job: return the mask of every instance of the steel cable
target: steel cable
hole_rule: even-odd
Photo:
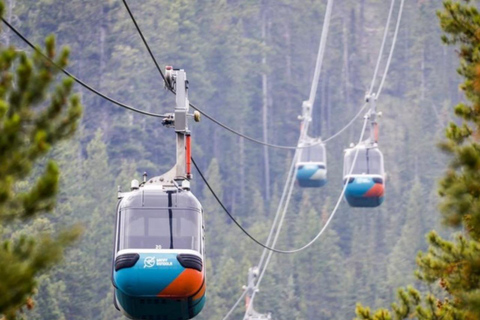
[[[71,78],[76,82],[91,92],[116,105],[134,112],[149,116],[161,118],[167,117],[165,114],[159,114],[141,110],[127,105],[120,102],[100,92],[76,77],[68,71],[60,66],[54,61],[49,57],[43,53],[40,49],[35,46],[24,36],[14,27],[3,18],[1,18],[4,24],[5,24],[21,39],[30,47],[38,53],[44,58],[61,71],[66,75]]]

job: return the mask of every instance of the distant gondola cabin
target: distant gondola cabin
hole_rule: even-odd
[[[296,165],[296,176],[299,186],[312,188],[313,187],[321,187],[325,185],[327,181],[327,174],[326,151],[325,145],[319,140],[312,140],[308,143],[300,144],[300,158]]]
[[[354,147],[345,150],[343,176],[344,174],[344,183],[346,183],[345,197],[350,206],[355,207],[376,207],[382,204],[384,200],[385,182],[384,162],[383,155],[376,145],[370,145],[365,142]]]

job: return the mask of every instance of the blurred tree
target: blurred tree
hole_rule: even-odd
[[[47,162],[43,173],[36,177],[32,177],[33,169],[55,144],[72,136],[82,113],[82,108],[79,97],[72,94],[73,80],[68,77],[56,82],[59,70],[37,52],[28,57],[25,53],[16,51],[14,47],[0,47],[0,224],[26,222],[44,212],[52,211],[55,207],[59,181],[59,171],[55,162],[51,160]],[[0,230],[0,311],[7,320],[15,319],[18,311],[24,306],[33,307],[30,297],[34,292],[37,284],[36,277],[61,259],[64,248],[78,238],[81,230],[77,227],[62,230],[56,237],[49,232],[24,233],[13,239],[6,239],[9,235]],[[45,54],[61,67],[67,67],[69,50],[65,48],[57,55],[54,36],[49,36],[45,42]],[[18,182],[36,180],[20,187]],[[4,5],[0,1],[0,15],[4,13]]]

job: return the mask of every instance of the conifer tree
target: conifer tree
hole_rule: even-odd
[[[19,52],[13,47],[0,47],[0,225],[25,223],[44,212],[54,210],[59,181],[59,169],[54,161],[48,160],[40,175],[32,177],[33,170],[56,143],[72,136],[76,129],[82,110],[79,97],[72,94],[74,80],[67,78],[56,81],[59,70],[36,51],[29,57],[23,52]],[[9,320],[15,319],[18,312],[23,306],[32,307],[31,296],[35,290],[38,275],[57,263],[61,259],[64,248],[70,244],[78,237],[80,230],[76,227],[64,230],[55,236],[47,232],[26,233],[8,240],[10,235],[0,229],[0,314]],[[70,50],[64,49],[57,54],[54,36],[46,38],[44,54],[61,67],[66,67]],[[4,5],[0,1],[0,16],[4,10]],[[18,188],[19,181],[28,187]]]
[[[416,274],[419,280],[430,285],[439,283],[441,290],[440,294],[429,293],[423,296],[415,288],[399,289],[399,303],[392,305],[393,313],[383,308],[372,314],[369,309],[358,305],[357,312],[359,319],[405,319],[409,318],[428,319],[480,319],[480,206],[480,146],[479,142],[480,116],[480,46],[480,13],[471,0],[454,1],[446,0],[444,4],[444,10],[438,13],[442,29],[446,34],[441,38],[445,43],[451,45],[460,45],[460,66],[457,72],[466,80],[460,85],[469,103],[460,103],[455,108],[455,114],[462,120],[462,124],[450,123],[446,130],[446,140],[439,147],[450,156],[451,160],[446,172],[440,183],[439,193],[442,198],[440,208],[445,224],[454,228],[462,227],[462,232],[456,235],[453,241],[444,240],[434,230],[427,235],[429,249],[427,253],[419,253],[417,259],[419,270]]]

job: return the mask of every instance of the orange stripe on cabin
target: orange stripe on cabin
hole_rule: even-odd
[[[384,185],[379,183],[375,183],[373,187],[367,192],[362,196],[364,197],[382,197],[384,194]]]
[[[169,298],[186,298],[191,296],[197,292],[200,288],[203,282],[203,273],[193,269],[185,269],[180,275],[163,290],[156,297]]]

